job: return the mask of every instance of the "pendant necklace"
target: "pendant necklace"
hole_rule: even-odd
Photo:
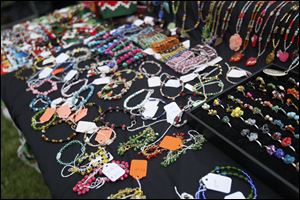
[[[289,58],[290,56],[288,52],[287,51],[292,45],[295,41],[295,40],[298,35],[299,31],[299,26],[296,30],[293,35],[289,44],[288,46],[287,43],[287,42],[289,34],[294,23],[299,16],[299,13],[297,13],[297,15],[293,18],[288,27],[286,30],[285,36],[284,39],[284,51],[280,50],[277,52],[277,56],[281,62],[286,62]]]
[[[264,54],[271,39],[272,31],[273,33],[275,23],[277,20],[278,16],[280,16],[280,14],[281,10],[290,2],[282,2],[271,12],[266,21],[263,27],[259,37],[258,40],[259,44],[258,45],[258,53],[256,57],[251,57],[247,59],[245,66],[247,67],[251,67],[255,65],[256,65],[258,58]],[[269,20],[275,13],[276,12],[275,18],[272,25],[268,36],[264,45],[264,47],[262,50],[262,42],[264,30],[265,30]]]
[[[238,62],[244,57],[244,53],[243,53],[247,48],[249,43],[250,35],[253,29],[255,20],[258,13],[264,4],[266,2],[261,1],[258,1],[255,5],[247,28],[247,33],[245,38],[243,42],[243,47],[240,51],[235,53],[230,59],[230,62]]]

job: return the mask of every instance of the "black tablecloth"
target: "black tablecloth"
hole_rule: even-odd
[[[82,178],[79,174],[74,175],[69,178],[62,178],[60,174],[63,166],[59,165],[56,161],[56,154],[64,144],[57,144],[47,143],[41,140],[41,133],[33,130],[31,127],[31,119],[34,114],[29,108],[29,104],[35,96],[29,92],[26,92],[26,83],[15,78],[13,73],[1,77],[1,96],[18,128],[23,132],[37,160],[43,176],[54,198],[79,198],[72,190],[77,181]],[[225,165],[229,165],[244,168],[248,163],[237,163],[230,158],[230,155],[226,155],[208,141],[200,151],[191,151],[181,157],[173,164],[166,168],[161,166],[162,155],[148,162],[148,168],[147,177],[141,180],[142,189],[148,198],[177,198],[174,188],[176,185],[178,190],[194,194],[198,187],[198,181],[216,166]],[[126,187],[138,187],[137,182],[131,178],[124,181],[119,181],[115,183],[107,183],[101,189],[93,190],[80,198],[105,198],[111,194]],[[148,88],[147,78],[135,81],[129,91],[120,101],[105,101],[98,98],[95,94],[102,88],[99,86],[95,86],[95,91],[90,102],[95,102],[105,110],[110,106],[114,107],[118,105],[122,107],[124,99],[134,92],[144,88]],[[117,139],[107,148],[117,160],[123,160],[128,161],[141,158],[136,152],[130,151],[121,157],[117,155],[116,151],[118,144],[122,141],[127,141],[128,137],[139,132],[130,132],[117,130]],[[253,178],[257,188],[258,198],[280,198],[281,196],[275,191],[250,173]],[[59,125],[50,129],[46,134],[50,136],[66,135],[72,131],[68,126],[63,125]],[[224,59],[221,63],[225,67],[224,61],[228,61],[233,52],[229,50],[227,42],[216,48],[218,53]],[[240,190],[247,196],[249,188],[246,184],[234,179],[232,192]],[[234,12],[228,33],[225,36],[225,41],[228,41],[230,35],[234,33],[238,12]],[[192,47],[196,44],[200,43],[201,39],[199,30],[193,31],[191,40]],[[161,134],[170,126],[166,123],[161,123],[151,127],[157,132]],[[177,129],[173,127],[169,130],[168,135],[177,132],[187,132],[190,128],[186,124],[183,128]],[[264,65],[264,57],[262,57],[256,66],[247,69],[253,72],[260,70]],[[96,111],[92,110],[83,120],[93,120],[97,115]],[[165,65],[163,65],[163,71],[173,75],[180,76]],[[180,97],[175,101],[180,105],[184,105],[187,101],[187,97]],[[118,114],[117,117],[111,117],[116,123],[125,119]],[[60,96],[60,91],[49,95],[52,100]],[[223,67],[223,80],[227,88],[230,84],[225,81],[224,76],[227,70]],[[246,55],[254,55],[255,49],[249,48]],[[161,98],[158,87],[152,96]],[[236,66],[244,68],[245,59]],[[192,25],[197,16],[193,19],[189,19],[188,23]],[[83,135],[79,135],[77,139],[82,140]],[[163,98],[168,103],[172,101]],[[138,124],[141,124],[141,120],[138,120]],[[214,197],[222,198],[218,195]],[[125,122],[129,123],[128,118]],[[68,155],[70,159],[72,155]]]

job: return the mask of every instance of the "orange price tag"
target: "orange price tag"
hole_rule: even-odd
[[[56,110],[57,113],[60,118],[64,119],[69,118],[67,117],[71,114],[71,110],[68,104],[65,104],[63,105]]]
[[[81,109],[76,115],[74,121],[75,119],[75,123],[76,122],[80,120],[87,115],[88,109],[89,108],[83,108],[85,109]]]
[[[54,114],[56,110],[55,108],[47,108],[43,114],[40,118],[41,119],[39,119],[41,123],[45,123],[45,122],[49,121]]]
[[[59,68],[55,69],[52,73],[54,75],[61,73],[64,71],[64,68]]]
[[[159,145],[159,147],[169,150],[174,151],[179,149],[183,147],[182,146],[183,144],[182,139],[175,137],[169,136],[165,136]]]
[[[131,162],[130,171],[130,175],[134,178],[138,180],[142,178],[146,177],[147,173],[147,160],[132,160]]]
[[[100,144],[102,144],[108,141],[110,138],[112,134],[112,129],[107,127],[108,128],[103,128],[99,130],[96,136],[95,140]]]

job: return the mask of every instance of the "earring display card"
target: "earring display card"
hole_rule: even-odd
[[[291,72],[285,76],[271,76],[263,72],[262,70],[243,82],[226,90],[221,94],[215,98],[207,102],[208,105],[201,106],[188,113],[189,122],[196,130],[201,131],[205,134],[209,141],[215,144],[234,158],[247,168],[255,173],[263,180],[285,196],[294,198],[299,196],[299,112],[298,108],[299,104],[299,80],[297,72]],[[271,65],[266,68],[282,70],[279,66]]]

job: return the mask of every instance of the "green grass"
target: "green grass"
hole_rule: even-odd
[[[30,167],[24,163],[18,158],[17,153],[17,149],[19,145],[19,137],[17,131],[11,122],[4,117],[1,111],[1,199],[14,198],[20,199],[21,198],[51,198],[50,193],[40,174],[34,169]]]

